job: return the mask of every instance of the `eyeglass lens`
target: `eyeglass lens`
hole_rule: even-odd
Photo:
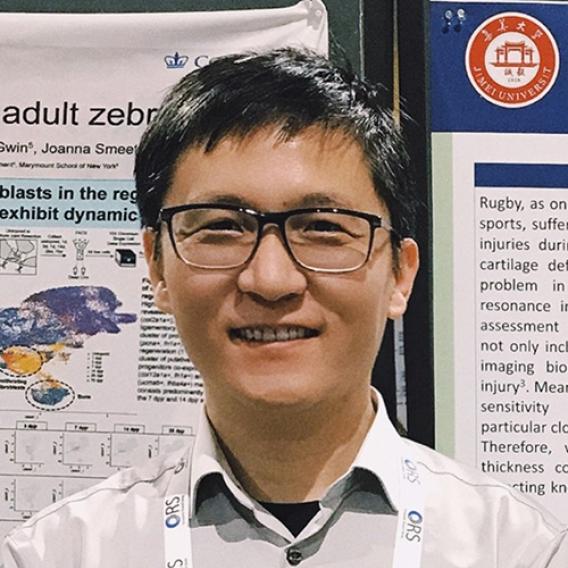
[[[204,208],[179,211],[174,214],[171,220],[172,235],[178,255],[187,263],[198,267],[225,268],[239,266],[248,260],[254,249],[258,237],[259,223],[255,217],[245,212],[223,209],[208,209]],[[285,224],[285,236],[292,254],[298,263],[305,267],[320,270],[348,270],[357,268],[363,264],[368,254],[371,232],[369,222],[365,219],[347,214],[332,212],[308,212],[294,214],[287,218]]]

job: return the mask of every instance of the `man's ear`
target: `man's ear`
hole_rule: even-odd
[[[163,261],[160,244],[155,241],[161,237],[155,230],[148,228],[144,228],[142,235],[145,257],[148,267],[149,277],[153,289],[155,305],[162,311],[167,313],[171,313],[171,308],[169,294],[163,273]]]
[[[393,288],[388,311],[388,317],[391,319],[396,319],[400,317],[405,313],[419,265],[419,253],[417,243],[412,239],[406,238],[402,240],[398,253],[398,266],[394,272],[395,283]]]

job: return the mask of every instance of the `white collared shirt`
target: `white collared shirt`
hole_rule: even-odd
[[[429,449],[399,437],[389,421],[381,400],[378,413],[350,470],[330,487],[321,502],[321,509],[297,537],[244,491],[230,470],[204,412],[193,450],[178,451],[141,468],[124,470],[101,483],[50,506],[10,533],[3,547],[4,568],[87,568],[162,567],[165,560],[161,510],[164,497],[169,494],[189,492],[194,568],[266,568],[298,565],[307,568],[391,568],[401,490],[399,470],[400,459],[409,449],[418,463],[425,490],[427,526],[425,531],[422,566],[426,568],[568,568],[568,532],[556,520],[515,491],[470,468],[461,465]]]

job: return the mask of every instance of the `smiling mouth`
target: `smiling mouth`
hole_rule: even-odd
[[[315,337],[319,335],[318,330],[299,326],[282,326],[278,327],[262,326],[252,326],[250,327],[234,328],[229,331],[230,339],[244,341],[250,343],[264,343],[283,342],[295,340],[307,339]]]

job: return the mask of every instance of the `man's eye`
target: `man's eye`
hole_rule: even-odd
[[[245,228],[240,224],[234,220],[230,219],[222,219],[220,220],[212,221],[205,224],[196,230],[222,231],[228,231],[243,232]]]
[[[313,220],[305,225],[304,231],[322,233],[349,233],[349,231],[344,227],[341,224],[327,220]]]
[[[209,217],[211,218],[194,219],[179,227],[177,232],[180,233],[186,238],[195,235],[204,235],[208,234],[223,235],[233,235],[245,233],[246,228],[240,220],[230,217]]]
[[[243,226],[233,219],[217,219],[215,220],[204,220],[198,223],[194,222],[176,227],[175,232],[176,236],[176,240],[180,241],[184,240],[188,240],[204,242],[205,239],[220,238],[233,238],[240,237],[246,231]]]

